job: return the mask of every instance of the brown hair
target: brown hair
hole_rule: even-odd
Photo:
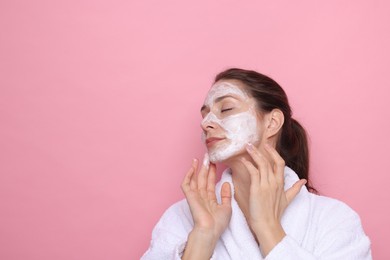
[[[299,122],[292,118],[292,113],[286,93],[278,83],[269,77],[255,71],[232,68],[219,73],[216,77],[215,82],[224,79],[229,79],[238,80],[244,84],[251,95],[256,99],[259,111],[262,112],[269,112],[276,108],[281,110],[284,115],[284,122],[280,137],[278,140],[276,148],[277,150],[285,161],[286,166],[290,167],[296,172],[300,179],[306,179],[307,181],[306,187],[312,192],[318,192],[311,185],[309,181],[309,151],[306,131]]]

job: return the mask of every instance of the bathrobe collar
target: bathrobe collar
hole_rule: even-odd
[[[221,237],[224,244],[232,259],[263,259],[259,249],[259,247],[248,225],[245,217],[234,198],[234,186],[233,186],[231,169],[227,168],[223,173],[220,180],[216,186],[216,192],[218,201],[221,202],[220,193],[223,182],[229,182],[232,190],[232,216],[229,225]],[[286,209],[282,217],[281,222],[283,228],[286,234],[292,237],[298,244],[302,244],[306,232],[310,209],[309,200],[309,192],[304,185],[299,193]],[[286,166],[284,173],[285,182],[284,187],[285,190],[289,189],[295,182],[299,180],[298,175],[290,168]]]

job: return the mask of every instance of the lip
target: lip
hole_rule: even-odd
[[[219,141],[223,140],[226,138],[211,137],[209,138],[207,138],[205,142],[207,147],[211,147],[212,146]]]

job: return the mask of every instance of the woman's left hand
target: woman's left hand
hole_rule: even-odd
[[[281,218],[285,209],[296,196],[307,181],[303,179],[298,181],[288,190],[284,192],[284,174],[285,162],[275,149],[269,145],[265,143],[265,150],[263,153],[251,144],[247,144],[247,149],[249,154],[252,158],[256,165],[243,158],[242,161],[250,174],[251,180],[249,204],[249,216],[248,220],[249,224],[256,236],[259,243],[263,255],[266,256],[276,244],[280,242],[286,235],[281,225]]]

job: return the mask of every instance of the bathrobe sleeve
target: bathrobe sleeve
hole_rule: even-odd
[[[149,248],[141,258],[141,260],[159,260],[163,259],[172,260],[176,260],[181,259],[185,248],[188,236],[193,227],[193,220],[186,200],[182,200],[168,208],[156,225],[153,230],[151,242]],[[216,259],[215,252],[211,259]]]
[[[344,203],[338,201],[326,210],[322,210],[320,214],[313,214],[313,219],[318,217],[318,221],[313,223],[313,226],[306,232],[316,232],[316,236],[309,236],[314,237],[313,250],[309,251],[303,248],[288,234],[270,252],[265,259],[270,260],[284,259],[289,260],[297,259],[304,260],[324,259],[329,260],[336,259],[367,260],[372,259],[369,239],[364,233],[359,216],[350,208]]]

